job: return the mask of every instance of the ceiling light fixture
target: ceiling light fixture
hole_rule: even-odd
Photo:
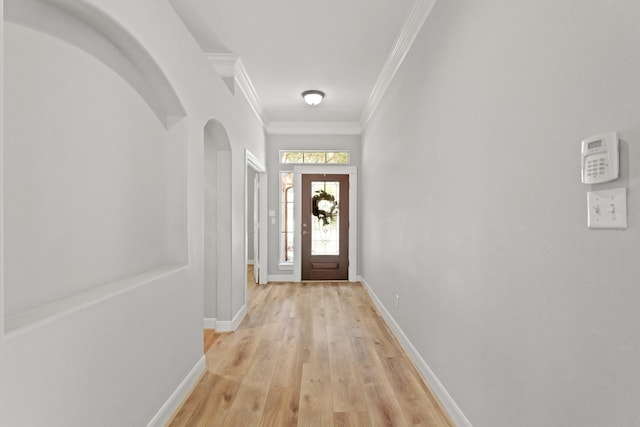
[[[302,96],[307,104],[311,106],[314,106],[319,104],[323,99],[325,95],[325,93],[321,91],[317,90],[309,90],[302,92]]]

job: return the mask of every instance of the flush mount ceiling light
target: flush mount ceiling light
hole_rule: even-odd
[[[302,96],[307,104],[311,106],[314,106],[319,104],[323,99],[325,95],[325,93],[321,91],[317,90],[309,90],[302,92]]]

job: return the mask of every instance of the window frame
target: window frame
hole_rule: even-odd
[[[338,149],[334,150],[314,150],[310,149],[308,150],[279,150],[279,163],[282,165],[323,165],[321,166],[330,165],[347,165],[347,166],[351,164],[351,150],[342,150]],[[304,153],[325,153],[325,162],[304,162]],[[326,155],[328,153],[344,153],[347,157],[347,161],[343,163],[331,162],[327,162]],[[303,155],[303,162],[284,162],[283,157],[285,153],[295,153]]]
[[[278,173],[279,198],[278,209],[278,233],[279,241],[278,268],[281,270],[294,270],[297,262],[297,245],[299,245],[296,234],[297,226],[296,206],[295,199],[297,194],[296,187],[296,177],[295,170],[301,167],[311,169],[315,168],[337,170],[343,169],[348,170],[352,170],[351,161],[351,150],[339,149],[306,149],[302,150],[288,149],[278,150],[280,167]],[[293,223],[291,232],[293,232],[293,245],[292,256],[290,260],[284,260],[284,256],[286,249],[286,241],[285,232],[286,228],[284,224],[285,216],[283,210],[285,199],[282,176],[284,173],[292,174],[293,206]],[[304,163],[304,153],[325,153],[325,163],[320,163],[317,162],[309,163]],[[342,153],[346,154],[346,163],[327,163],[326,153]],[[303,155],[303,162],[283,162],[284,153],[299,153]]]
[[[294,246],[291,260],[285,260],[283,256],[287,251],[286,246],[287,236],[286,238],[287,228],[284,223],[286,216],[286,208],[285,203],[291,203],[294,208],[294,201],[289,202],[285,199],[286,197],[285,191],[283,187],[283,175],[288,173],[291,177],[291,185],[290,189],[293,197],[295,195],[293,182],[294,176],[292,171],[284,170],[279,170],[279,219],[278,223],[279,229],[279,268],[283,270],[293,270],[293,259],[295,256],[295,244]],[[292,228],[289,232],[293,235],[295,227],[295,217],[292,211],[292,218],[293,224]]]

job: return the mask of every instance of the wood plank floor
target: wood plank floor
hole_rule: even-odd
[[[206,354],[207,370],[168,426],[185,426],[449,426],[453,426],[377,312],[366,291],[359,283],[334,283],[280,283],[263,286],[249,285],[249,308],[247,316],[235,333],[219,335]]]
[[[204,353],[206,353],[217,340],[221,335],[221,334],[217,332],[213,329],[205,329],[204,332],[204,342],[203,340],[204,348]]]

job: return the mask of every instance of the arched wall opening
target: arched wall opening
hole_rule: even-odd
[[[231,320],[232,276],[232,193],[231,164],[232,155],[230,142],[227,133],[222,124],[212,119],[206,125],[204,131],[204,315],[206,328],[220,329],[216,319]]]
[[[98,11],[90,10],[81,2],[21,0],[7,0],[5,4],[5,73],[3,157],[4,182],[2,186],[4,235],[3,246],[4,279],[2,291],[5,301],[2,314],[5,332],[13,332],[79,309],[137,286],[149,283],[183,267],[187,264],[186,177],[186,134],[183,108],[172,87],[149,53],[124,29]]]
[[[4,9],[5,20],[49,35],[72,45],[101,62],[123,78],[144,100],[164,125],[169,128],[180,118],[185,116],[185,111],[177,95],[164,73],[146,49],[125,29],[113,19],[83,2],[74,0],[4,0]]]

